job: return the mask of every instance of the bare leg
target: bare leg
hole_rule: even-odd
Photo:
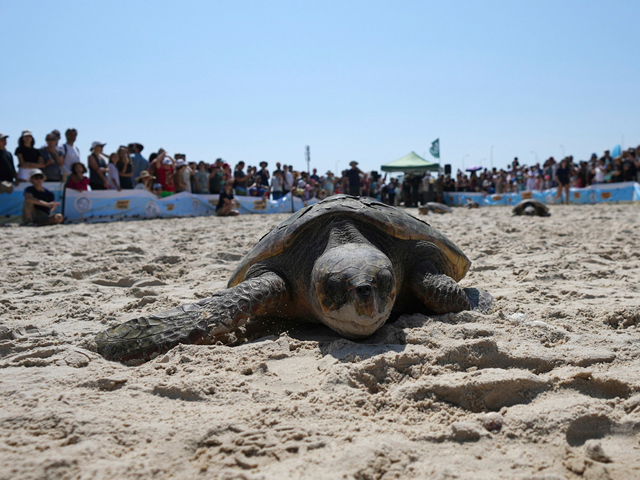
[[[234,342],[229,338],[235,332],[240,334],[244,325],[253,318],[272,312],[276,306],[287,300],[288,294],[284,280],[275,273],[270,272],[258,277],[247,280],[234,287],[219,292],[212,297],[193,304],[187,304],[165,312],[135,319],[115,327],[110,328],[96,336],[98,351],[106,358],[116,360],[124,360],[132,358],[148,358],[152,353],[165,351],[180,343],[210,344],[219,341]]]

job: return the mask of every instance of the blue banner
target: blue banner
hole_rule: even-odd
[[[596,184],[586,188],[571,188],[569,194],[569,202],[573,204],[591,204],[607,202],[623,202],[640,201],[640,184],[635,182]],[[473,200],[482,206],[505,205],[515,205],[525,199],[534,199],[550,205],[557,194],[557,188],[541,191],[524,191],[516,193],[491,194],[464,192],[444,192],[445,204],[462,206],[466,204],[468,200]],[[565,201],[563,192],[562,201]]]

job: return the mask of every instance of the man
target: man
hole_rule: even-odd
[[[59,224],[63,222],[63,216],[59,213],[52,213],[60,206],[60,202],[54,201],[55,197],[53,193],[44,187],[43,184],[46,178],[41,169],[35,169],[30,172],[30,181],[33,185],[26,188],[24,192],[25,201],[23,209],[23,222],[27,225],[34,224],[39,226]]]
[[[346,176],[348,180],[349,194],[353,196],[360,196],[361,182],[361,175],[365,174],[357,167],[358,163],[357,161],[351,161],[350,164],[351,168],[348,170],[346,170]]]
[[[66,142],[62,147],[64,162],[63,169],[63,173],[68,176],[72,173],[72,165],[77,162],[81,162],[79,150],[74,144],[76,140],[77,136],[77,131],[74,127],[66,130],[65,134],[66,138]]]
[[[16,170],[12,154],[6,150],[6,146],[8,135],[0,133],[0,182],[4,182],[4,188],[8,190],[13,188],[9,184],[18,185],[19,181]]]
[[[236,204],[233,193],[233,184],[230,180],[225,182],[224,189],[221,193],[219,197],[218,203],[216,207],[216,216],[235,216],[239,215],[239,211],[233,208]]]
[[[310,176],[310,180],[315,180],[319,185],[320,181],[320,177],[317,174],[317,169],[315,168],[312,169],[312,173]]]
[[[244,171],[245,161],[240,161],[236,166],[234,170],[234,176],[235,194],[244,196],[248,195],[248,182],[252,175],[245,175]]]
[[[148,170],[149,166],[149,161],[140,154],[144,147],[139,143],[133,143],[129,145],[129,146],[133,153],[129,154],[131,159],[133,168],[133,178],[138,178],[143,170]]]
[[[40,151],[45,163],[44,169],[42,170],[47,179],[52,182],[59,182],[63,180],[63,174],[64,158],[62,150],[58,148],[58,138],[55,133],[51,132],[46,137],[46,146],[41,148]]]

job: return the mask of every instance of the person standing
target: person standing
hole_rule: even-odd
[[[128,149],[124,146],[120,146],[117,151],[118,155],[118,161],[116,165],[118,169],[120,184],[121,189],[133,189],[133,168],[132,161],[130,157]]]
[[[121,191],[120,175],[119,170],[117,165],[119,160],[119,155],[115,152],[109,156],[109,162],[107,175],[108,177],[108,190],[114,190]]]
[[[0,133],[0,182],[9,182],[17,186],[19,182],[18,176],[16,171],[12,154],[6,150],[6,146],[8,135]]]
[[[346,176],[348,180],[349,195],[356,196],[360,196],[361,186],[361,175],[365,174],[357,167],[358,163],[356,160],[350,162],[351,169],[346,170]]]
[[[233,177],[234,175],[235,193],[238,195],[242,195],[244,196],[248,195],[248,183],[251,177],[250,174],[245,175],[244,171],[245,161],[239,161],[234,170]]]
[[[80,153],[78,149],[74,144],[76,140],[77,136],[77,131],[74,127],[66,130],[65,134],[67,142],[62,146],[63,162],[63,174],[69,175],[73,172],[73,168],[72,168],[75,163],[80,162]]]
[[[133,143],[129,145],[132,152],[130,156],[133,167],[133,173],[132,178],[138,178],[141,174],[143,170],[148,170],[149,166],[149,161],[142,156],[141,153],[144,148],[142,144],[138,143]]]
[[[90,187],[92,191],[99,190],[104,190],[108,188],[109,184],[106,175],[108,169],[106,160],[102,153],[103,151],[103,147],[107,144],[97,141],[93,141],[91,148],[91,154],[88,158]]]
[[[57,147],[58,137],[53,133],[49,133],[46,137],[46,146],[39,149],[44,160],[45,166],[42,170],[48,181],[55,182],[59,182],[63,180],[63,175],[64,157],[61,150]]]
[[[21,180],[30,181],[30,172],[34,169],[41,169],[45,167],[45,163],[40,150],[34,148],[34,139],[30,130],[24,130],[21,135],[18,141],[18,147],[15,152],[19,165],[18,176]]]
[[[561,161],[559,166],[556,170],[556,178],[558,185],[558,189],[555,197],[553,201],[554,205],[561,196],[564,189],[566,197],[565,202],[568,206],[569,202],[569,195],[570,179],[571,169],[566,158]]]

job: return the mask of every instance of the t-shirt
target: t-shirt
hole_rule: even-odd
[[[42,156],[41,151],[32,147],[23,146],[19,146],[15,151],[16,156],[20,154],[24,162],[36,164],[40,162],[41,164],[41,158]]]
[[[186,167],[181,171],[183,172],[180,172],[182,176],[182,182],[184,186],[184,191],[186,191],[190,193],[192,192],[191,181],[191,175],[188,167]]]
[[[42,169],[47,181],[51,181],[53,182],[62,180],[62,168],[57,162],[54,156],[47,151],[46,148],[42,148],[40,151],[45,163],[45,167]],[[63,152],[58,148],[56,146],[56,152],[60,158]],[[53,163],[48,163],[51,161]]]
[[[204,194],[209,193],[208,184],[208,172],[204,171],[197,170],[194,175],[195,179],[197,182],[197,193]]]
[[[282,175],[275,175],[275,173],[271,180],[271,188],[273,192],[282,192],[283,190],[283,179]]]
[[[33,186],[30,186],[24,189],[25,196],[28,192],[35,198],[42,201],[49,202],[54,201],[55,197],[52,192],[45,188],[44,187],[42,191],[38,190]],[[51,208],[40,205],[35,204],[34,208],[39,210],[49,215]]]
[[[4,181],[13,182],[16,177],[16,172],[13,157],[11,153],[6,150],[0,150],[0,181]]]
[[[225,204],[224,199],[233,200],[234,198],[233,191],[231,190],[230,194],[223,190],[220,194],[217,206],[216,205],[216,210],[220,210]]]
[[[222,172],[217,172],[209,178],[209,193],[214,194],[219,194],[221,190],[221,184],[223,176]]]
[[[114,185],[114,181],[119,188],[120,186],[120,179],[118,169],[115,163],[109,163],[108,168],[108,189],[112,190],[117,188]]]
[[[149,163],[140,153],[134,153],[130,155],[133,167],[133,178],[135,179],[139,177],[141,172],[149,168]]]
[[[244,181],[238,180],[246,176],[244,172],[242,170],[238,169],[234,171],[235,186],[240,188],[247,189],[247,180],[242,180]]]
[[[256,181],[257,179],[259,185],[264,186],[268,186],[269,184],[269,175],[268,171],[264,170],[265,171],[261,170],[256,173]]]
[[[164,191],[175,192],[175,188],[173,178],[173,166],[170,166],[168,170],[164,164],[158,166],[155,174],[157,178],[158,183],[162,185]]]
[[[67,143],[62,146],[62,151],[64,159],[63,171],[68,175],[72,173],[72,169],[71,168],[73,164],[80,161],[80,153],[77,147],[73,145],[73,146]]]
[[[81,180],[77,181],[75,180],[73,176],[70,176],[67,182],[67,183],[66,187],[71,189],[88,191],[89,179],[85,176],[83,176]]]
[[[356,169],[350,169],[346,171],[346,175],[349,181],[349,186],[358,187],[360,186],[360,172]]]

